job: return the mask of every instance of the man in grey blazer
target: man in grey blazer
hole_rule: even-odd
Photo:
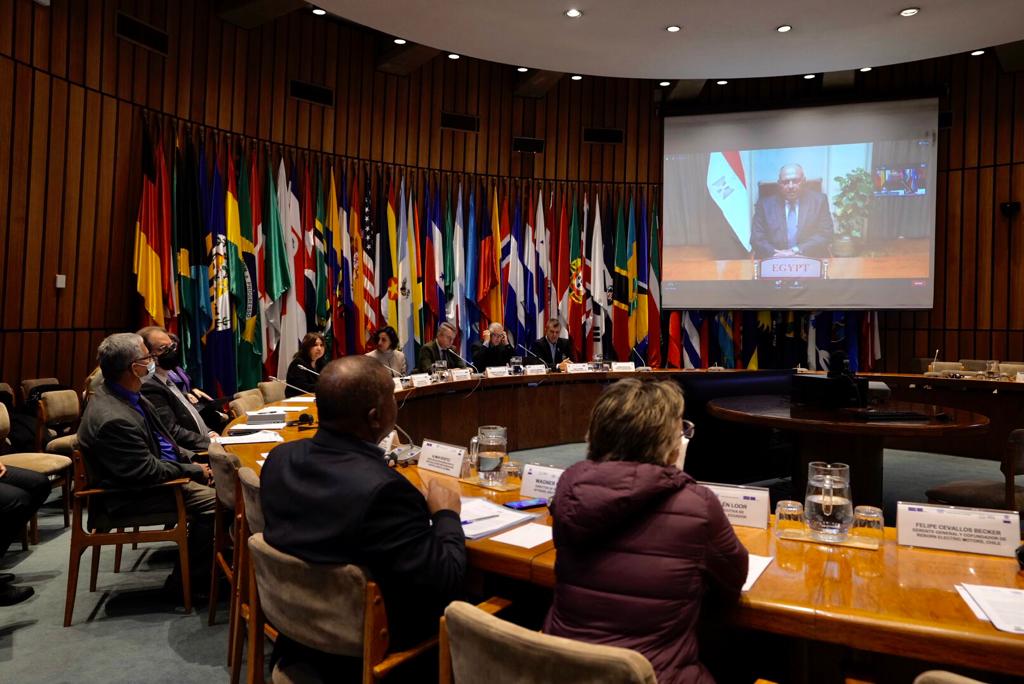
[[[417,359],[417,371],[423,373],[430,373],[433,363],[442,360],[446,361],[449,368],[463,368],[466,364],[452,348],[457,332],[455,326],[448,322],[441,322],[438,327],[434,340],[425,344],[420,348]]]
[[[804,256],[819,258],[828,256],[833,234],[833,224],[828,199],[824,193],[812,191],[805,187],[804,171],[799,164],[787,164],[780,169],[778,181],[780,193],[758,198],[751,227],[751,244],[755,258],[766,259],[775,257]]]

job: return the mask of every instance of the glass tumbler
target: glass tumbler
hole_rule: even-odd
[[[776,509],[775,532],[777,537],[799,537],[803,535],[805,527],[805,523],[803,517],[803,504],[798,501],[790,500],[780,500],[777,504]]]

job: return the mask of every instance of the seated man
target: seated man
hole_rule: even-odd
[[[194,451],[202,451],[209,447],[210,439],[218,434],[210,430],[193,404],[181,391],[168,374],[179,366],[178,346],[163,328],[156,326],[148,326],[137,332],[142,338],[149,352],[157,357],[157,366],[156,373],[142,384],[141,393],[153,406],[161,422],[166,426],[173,426],[174,431],[172,435],[178,445]]]
[[[409,646],[437,630],[439,615],[460,590],[466,570],[466,552],[460,517],[461,505],[459,492],[433,479],[425,496],[400,473],[388,467],[378,442],[393,429],[397,413],[392,376],[379,362],[361,355],[344,357],[327,364],[315,391],[321,426],[312,439],[297,440],[275,447],[268,457],[261,473],[261,498],[265,520],[265,540],[274,547],[312,563],[355,564],[366,568],[382,589],[389,621],[392,649]],[[286,640],[278,641],[278,654],[289,658],[316,659],[318,655]],[[332,666],[352,667],[347,658]]]
[[[804,169],[799,164],[787,164],[780,169],[778,179],[780,193],[758,198],[751,226],[751,245],[756,259],[779,257],[804,256],[819,258],[828,256],[833,236],[833,225],[828,198],[824,193],[811,190],[805,187]]]
[[[560,368],[564,369],[565,365],[575,361],[572,348],[569,340],[560,337],[560,321],[556,318],[551,318],[545,323],[544,337],[533,343],[531,350],[533,360],[539,359],[548,365],[551,369]]]
[[[155,355],[148,351],[141,337],[133,333],[119,333],[107,337],[99,346],[97,357],[104,379],[87,405],[78,430],[78,437],[96,486],[103,488],[140,488],[178,478],[186,477],[192,480],[184,488],[185,505],[193,520],[189,530],[190,563],[194,581],[201,581],[204,573],[209,573],[213,513],[217,495],[210,486],[212,475],[209,466],[193,463],[191,453],[179,447],[174,436],[183,429],[176,425],[169,428],[160,420],[154,407],[140,392],[143,382],[156,373]],[[175,510],[171,491],[143,490],[136,492],[103,497],[104,505],[111,514],[142,514]],[[177,566],[167,588],[173,590],[179,570]]]
[[[423,345],[419,350],[417,364],[417,371],[423,373],[430,373],[433,363],[443,360],[447,362],[448,368],[464,368],[466,364],[463,360],[452,348],[457,332],[455,326],[448,322],[442,322],[438,327],[435,339]]]
[[[501,324],[496,322],[491,324],[483,333],[481,342],[473,344],[472,357],[473,363],[479,371],[492,366],[507,366],[511,357],[516,355],[513,347],[509,344],[507,336]]]
[[[11,466],[6,467],[0,462],[0,558],[3,557],[11,543],[22,536],[27,523],[45,501],[51,490],[50,482],[46,476],[26,469]],[[15,576],[10,573],[0,573],[0,607],[14,605],[28,599],[35,591],[30,587],[14,586]]]

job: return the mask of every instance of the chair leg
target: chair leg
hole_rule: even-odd
[[[248,634],[249,650],[247,668],[247,684],[264,684],[264,672],[265,666],[264,649],[265,637],[263,620],[255,580],[255,573],[250,570],[249,575],[249,609]]]
[[[190,574],[186,527],[182,526],[178,540],[178,544],[179,550],[184,607],[186,613],[191,613],[192,609],[191,579]]]
[[[231,669],[231,675],[230,684],[239,684],[242,662],[242,651],[245,638],[245,631],[247,627],[242,610],[243,602],[248,603],[248,562],[247,555],[244,545],[236,534],[236,548],[235,583],[232,601],[232,614],[230,619],[231,623],[229,635],[229,665]]]
[[[39,545],[38,515],[39,514],[33,514],[33,515],[29,522],[30,529],[31,545]]]
[[[133,541],[132,545],[132,549],[133,551],[138,549],[138,543]],[[139,531],[139,526],[135,526],[133,529],[133,532],[138,533]]]
[[[234,537],[235,541],[232,550],[232,561],[231,565],[233,574],[230,584],[231,593],[229,599],[229,620],[228,665],[232,666],[235,650],[236,628],[239,618],[239,584],[243,581],[243,577],[240,573],[241,559],[241,550],[242,546],[239,540],[241,533],[237,514],[233,520]]]
[[[67,627],[71,625],[75,603],[81,557],[85,550],[86,546],[78,546],[77,540],[72,540],[69,561],[69,567],[64,620],[63,626]]]
[[[218,558],[221,554],[221,547],[224,543],[223,539],[222,524],[222,507],[217,501],[214,516],[214,529],[213,550],[210,574],[211,578],[209,591],[208,616],[208,626],[214,625],[216,621],[217,600],[218,588],[218,571],[220,570]]]
[[[90,574],[90,592],[95,592],[96,590],[99,564],[101,549],[102,548],[98,545],[92,547],[91,573]]]
[[[24,552],[28,551],[29,547],[30,537],[30,522],[26,522],[23,531],[21,543],[23,553]]]
[[[120,571],[122,558],[123,546],[122,544],[117,544],[115,547],[114,573],[119,573]],[[124,533],[124,528],[118,528],[118,533]]]
[[[61,485],[62,508],[65,528],[70,527],[70,479],[71,475],[69,473],[65,473]]]

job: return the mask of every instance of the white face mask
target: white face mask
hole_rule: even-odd
[[[680,439],[681,440],[679,454],[675,463],[675,465],[679,470],[683,470],[689,440],[685,436],[681,436]]]
[[[147,373],[143,376],[138,378],[143,382],[154,376],[156,371],[156,363],[154,359],[150,359],[146,367]]]

